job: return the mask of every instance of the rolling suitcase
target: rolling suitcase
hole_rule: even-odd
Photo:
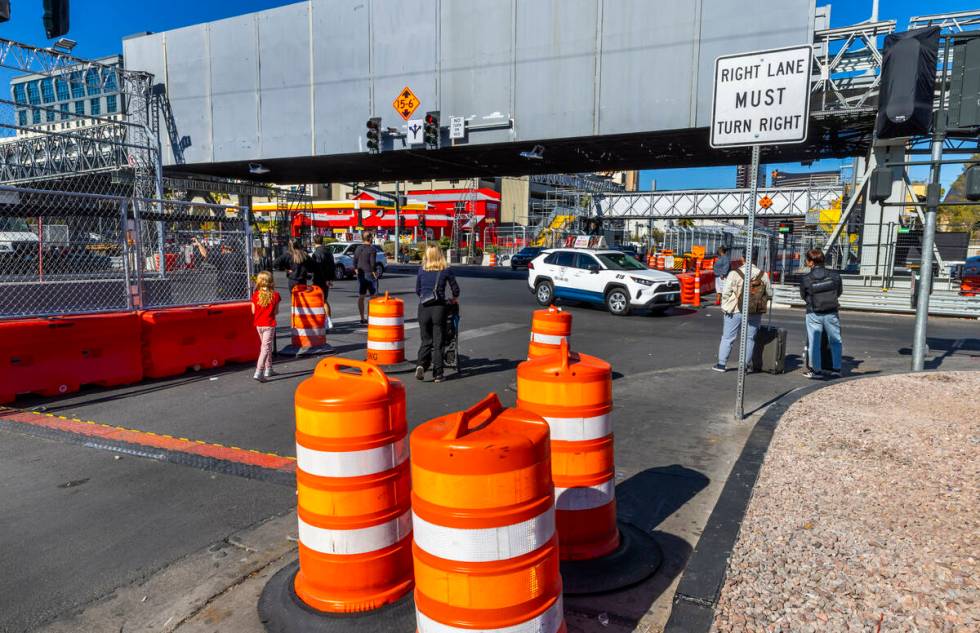
[[[753,353],[752,366],[755,371],[761,371],[773,374],[781,374],[785,372],[785,364],[787,331],[782,328],[774,327],[770,325],[763,325],[758,328]]]

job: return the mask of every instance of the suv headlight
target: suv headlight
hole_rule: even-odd
[[[635,277],[631,276],[632,280],[637,283],[644,286],[652,286],[654,283],[654,281],[645,278],[639,277]]]

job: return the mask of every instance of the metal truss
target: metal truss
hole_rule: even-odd
[[[894,20],[888,20],[822,30],[815,32],[814,39],[817,49],[813,62],[813,73],[816,78],[811,88],[814,98],[811,108],[813,116],[829,116],[842,114],[873,113],[876,109],[882,57],[877,45],[877,37],[894,32],[896,24]]]
[[[922,16],[917,16],[910,18],[909,25],[909,29],[923,28],[930,26],[938,26],[942,29],[955,33],[963,32],[980,26],[980,10],[969,10],[960,12],[944,13]]]
[[[21,73],[53,77],[80,71],[86,73],[95,68],[101,93],[110,81],[115,80],[122,100],[123,121],[115,121],[89,116],[71,118],[93,121],[92,125],[67,130],[47,131],[33,128],[28,135],[3,141],[0,150],[3,160],[0,170],[0,182],[19,183],[76,176],[80,174],[126,168],[134,171],[134,199],[159,198],[162,194],[162,169],[158,138],[150,127],[151,74],[125,69],[75,57],[49,48],[42,48],[0,38],[0,66]],[[0,122],[0,127],[18,130],[16,125]],[[43,105],[31,104],[30,109],[47,110]],[[9,106],[22,105],[7,101]]]
[[[623,186],[608,179],[591,174],[540,174],[529,177],[532,183],[558,187],[563,187],[589,193],[620,192],[624,190]]]
[[[717,190],[695,190],[661,191],[608,194],[597,201],[601,217],[617,219],[730,219],[747,217],[749,208],[753,201],[750,189],[721,189]],[[843,196],[843,186],[834,187],[784,188],[759,189],[759,198],[768,197],[773,203],[768,209],[757,207],[757,217],[804,217],[809,210],[828,208]]]

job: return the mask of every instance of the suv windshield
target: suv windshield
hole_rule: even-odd
[[[646,266],[634,258],[624,253],[604,253],[596,255],[606,267],[611,270],[645,270]]]
[[[338,254],[342,254],[346,249],[348,245],[346,244],[339,244],[335,243],[330,245],[333,254],[337,255]]]
[[[0,217],[0,232],[32,232],[25,220],[21,218],[11,217]]]

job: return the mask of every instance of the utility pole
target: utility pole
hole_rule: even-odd
[[[394,242],[394,257],[395,263],[400,263],[400,235],[401,213],[401,180],[395,180],[395,219]]]
[[[940,97],[934,120],[930,164],[930,181],[927,187],[927,203],[921,249],[920,279],[918,288],[912,357],[912,372],[924,371],[924,362],[927,349],[927,331],[928,313],[932,284],[936,223],[940,192],[940,179],[942,152],[945,135],[947,113],[945,104],[946,90],[946,79],[951,41],[947,38],[943,56]]]

